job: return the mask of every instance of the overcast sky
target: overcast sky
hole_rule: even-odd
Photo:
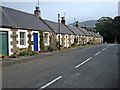
[[[74,22],[74,18],[76,18],[76,20],[80,21],[95,20],[99,19],[99,18],[104,16],[108,16],[113,18],[118,15],[118,2],[40,2],[39,5],[41,12],[41,14],[42,18],[49,19],[47,20],[57,21],[58,14],[59,12],[61,16],[64,16],[64,12],[65,12],[65,16],[67,21],[67,23],[72,23]],[[34,14],[33,13],[35,9],[35,6],[37,6],[37,2],[2,2],[2,5],[8,7],[12,8],[26,12]]]

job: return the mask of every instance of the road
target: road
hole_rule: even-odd
[[[99,45],[93,46],[88,46],[84,48],[80,49],[73,49],[60,52],[54,53],[46,57],[42,58],[34,58],[34,60],[24,63],[13,65],[14,66],[3,67],[3,71],[2,76],[3,80],[3,88],[37,88],[38,90],[46,88],[118,88],[118,79],[119,81],[118,72],[118,56],[120,55],[119,50],[120,48],[117,47],[120,45],[114,44],[103,44]]]

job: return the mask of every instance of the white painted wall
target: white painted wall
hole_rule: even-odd
[[[78,34],[76,37],[77,39],[78,37],[78,43],[76,44],[79,44],[80,39]]]
[[[68,38],[69,40],[69,35],[67,34],[64,35],[65,40],[64,43],[66,44],[63,46],[68,48],[69,46],[69,42]]]
[[[12,47],[13,49],[13,45],[11,45],[11,43],[13,40],[10,36],[12,33],[11,29],[9,28],[0,28],[0,31],[7,31],[8,33],[8,51],[9,55],[13,54],[13,52],[11,52]]]
[[[60,33],[60,45],[62,45],[62,35]],[[57,41],[58,43],[59,40],[59,34],[56,35]]]
[[[74,44],[74,40],[75,36],[73,35],[71,35],[71,44]]]

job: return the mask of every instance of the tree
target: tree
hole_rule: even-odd
[[[103,17],[98,20],[97,21],[95,29],[103,36],[103,40],[104,42],[113,43],[115,40],[115,32],[113,23],[113,19],[109,17]]]
[[[115,32],[116,40],[119,44],[120,42],[120,16],[116,16],[114,19],[113,23],[114,23]]]

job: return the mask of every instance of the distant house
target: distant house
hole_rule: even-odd
[[[63,23],[60,23],[60,35],[58,29],[58,24],[59,23],[48,20],[43,20],[50,26],[48,27],[52,28],[53,32],[54,30],[56,42],[58,45],[59,41],[59,35],[60,37],[60,42],[61,48],[65,48],[64,47],[66,48],[71,47],[71,35],[73,35],[73,31],[72,33]],[[55,41],[54,40],[54,42],[55,42]]]
[[[3,54],[10,55],[15,53],[16,54],[25,50],[39,51],[41,50],[40,45],[40,31],[42,31],[44,32],[45,40],[44,44],[47,46],[51,45],[50,44],[49,40],[50,40],[49,36],[52,31],[44,22],[40,17],[36,16],[36,13],[37,13],[38,16],[40,14],[36,12],[37,11],[40,11],[37,9],[39,9],[37,6],[35,11],[35,15],[24,12],[1,6],[0,5],[1,10],[0,8],[0,13],[2,16],[2,18],[0,18],[2,22],[2,25],[0,25],[0,37],[3,37],[1,38],[0,39],[1,44],[0,47],[0,54]]]
[[[95,44],[95,40],[96,36],[95,36],[94,32],[90,31],[88,31],[91,35],[90,39],[89,37],[90,42],[89,40],[90,44]]]
[[[82,33],[79,29],[74,26],[69,26],[71,25],[67,26],[71,31],[75,33],[75,36],[73,36],[70,38],[75,38],[76,36],[76,38],[78,42],[78,43],[76,44],[81,45],[84,43],[83,37],[84,39],[84,33]],[[74,39],[71,39],[71,43],[73,44],[74,43]]]
[[[95,42],[96,44],[100,44],[103,43],[103,38],[99,33],[95,33],[96,39],[95,37]]]

